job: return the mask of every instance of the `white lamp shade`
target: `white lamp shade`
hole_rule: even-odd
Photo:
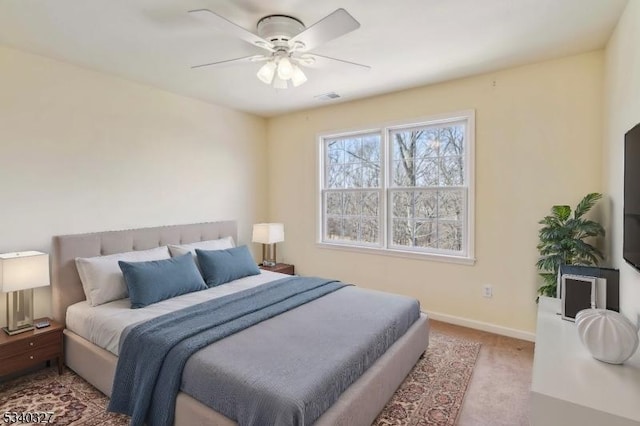
[[[252,242],[260,243],[265,244],[269,244],[276,243],[284,241],[284,225],[281,223],[262,223],[253,225],[253,231]]]
[[[288,84],[287,81],[282,79],[276,75],[274,79],[273,80],[273,87],[276,89],[286,89],[288,88]]]
[[[270,60],[261,67],[258,72],[257,76],[260,80],[266,84],[271,84],[274,78],[276,71],[277,64],[274,61]]]
[[[293,66],[290,60],[286,56],[279,59],[277,69],[277,73],[279,78],[285,81],[291,79],[293,72]]]
[[[10,292],[46,286],[50,285],[49,272],[49,259],[48,254],[35,251],[26,251],[10,253],[0,254],[0,292]]]
[[[298,87],[299,86],[307,81],[307,78],[303,71],[298,66],[294,65],[293,67],[293,71],[291,80],[294,87]]]

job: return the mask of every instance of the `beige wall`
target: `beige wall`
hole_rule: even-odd
[[[624,139],[624,133],[640,122],[640,1],[630,1],[606,49],[604,90],[605,96],[605,123],[603,153],[603,171],[604,187],[609,196],[608,239],[612,261],[621,270],[621,310],[631,319],[640,323],[640,273],[628,265],[623,259],[622,254]]]
[[[268,121],[270,220],[285,222],[286,240],[280,247],[281,258],[294,264],[300,273],[334,277],[363,286],[419,297],[424,310],[506,328],[526,335],[535,329],[537,275],[535,269],[538,220],[547,214],[551,205],[562,203],[576,204],[585,193],[601,190],[601,168],[603,52],[599,51],[450,82],[273,118]],[[323,249],[315,245],[316,189],[316,134],[320,132],[366,127],[385,122],[426,116],[465,109],[476,109],[476,264],[472,266]],[[482,299],[481,288],[486,284],[494,285],[493,299]]]
[[[251,223],[266,219],[266,121],[261,118],[208,104],[38,56],[0,47],[0,252],[34,249],[49,252],[51,235],[228,219],[238,219],[240,242],[250,242]],[[36,315],[47,315],[50,309],[49,288],[36,291]],[[5,324],[4,300],[0,299],[0,323]]]

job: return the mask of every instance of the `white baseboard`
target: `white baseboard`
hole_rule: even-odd
[[[484,322],[446,314],[426,311],[429,317],[435,320],[474,329],[528,341],[535,342],[535,333],[528,332]]]

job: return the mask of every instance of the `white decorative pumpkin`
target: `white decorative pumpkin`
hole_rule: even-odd
[[[577,314],[575,320],[580,339],[595,359],[612,364],[621,364],[634,354],[638,347],[639,341],[637,329],[624,315],[614,311],[602,309],[584,309]]]

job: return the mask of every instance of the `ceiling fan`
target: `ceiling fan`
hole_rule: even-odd
[[[257,35],[251,32],[208,9],[190,10],[190,14],[197,16],[212,25],[253,45],[264,49],[270,52],[260,55],[255,55],[192,66],[192,68],[198,68],[223,64],[266,61],[258,71],[257,76],[261,81],[278,89],[286,89],[290,81],[295,88],[308,80],[300,67],[312,65],[317,57],[363,68],[370,70],[369,66],[348,61],[324,56],[309,51],[324,43],[355,30],[360,27],[360,23],[345,10],[341,8],[336,10],[311,26],[307,27],[299,20],[293,17],[285,15],[269,15],[260,19],[257,24]]]

